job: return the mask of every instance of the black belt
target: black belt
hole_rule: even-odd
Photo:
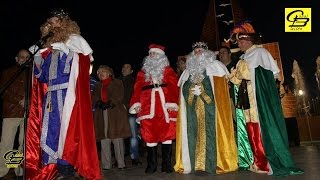
[[[151,89],[161,87],[165,87],[168,85],[166,84],[153,84],[151,85],[143,86],[142,89],[143,90]]]

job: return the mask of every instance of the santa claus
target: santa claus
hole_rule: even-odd
[[[146,143],[148,154],[147,158],[148,164],[145,173],[154,173],[157,169],[157,144],[162,142],[162,172],[171,173],[173,170],[171,163],[172,147],[172,140],[174,140],[176,135],[175,132],[176,124],[175,124],[178,107],[177,105],[179,92],[177,84],[178,79],[176,73],[170,66],[164,51],[165,47],[155,44],[151,44],[149,47],[149,55],[144,58],[142,69],[138,72],[135,83],[132,97],[131,99],[129,112],[138,116],[137,121],[140,125],[141,136]]]

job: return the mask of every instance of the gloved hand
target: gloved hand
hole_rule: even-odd
[[[32,45],[31,48],[30,46],[28,50],[33,54],[38,51],[39,47],[36,45]]]
[[[94,106],[95,109],[101,109],[99,108],[103,102],[100,100],[96,102]]]
[[[98,101],[96,104],[96,108],[98,108],[103,110],[110,109],[108,108],[112,109],[114,106],[114,105],[111,101],[107,101],[106,103],[102,101]]]
[[[195,85],[195,87],[191,89],[193,94],[197,96],[198,96],[202,93],[199,85]]]

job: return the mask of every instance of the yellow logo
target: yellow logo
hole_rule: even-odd
[[[6,152],[3,157],[5,159],[5,163],[8,169],[9,168],[16,168],[21,164],[24,159],[23,153],[19,153],[21,152],[17,150],[11,150],[7,152]]]
[[[311,32],[311,8],[285,8],[285,32]]]

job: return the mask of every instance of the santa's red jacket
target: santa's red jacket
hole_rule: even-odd
[[[154,84],[151,82],[145,82],[145,74],[141,69],[138,73],[136,79],[132,96],[130,103],[130,107],[129,112],[132,114],[137,114],[136,107],[138,107],[141,109],[137,116],[137,123],[140,123],[140,129],[142,137],[145,142],[152,143],[163,142],[167,140],[171,140],[175,139],[175,124],[178,108],[178,103],[179,89],[177,85],[178,80],[177,75],[173,69],[169,66],[167,66],[164,71],[162,82],[161,84]]]

